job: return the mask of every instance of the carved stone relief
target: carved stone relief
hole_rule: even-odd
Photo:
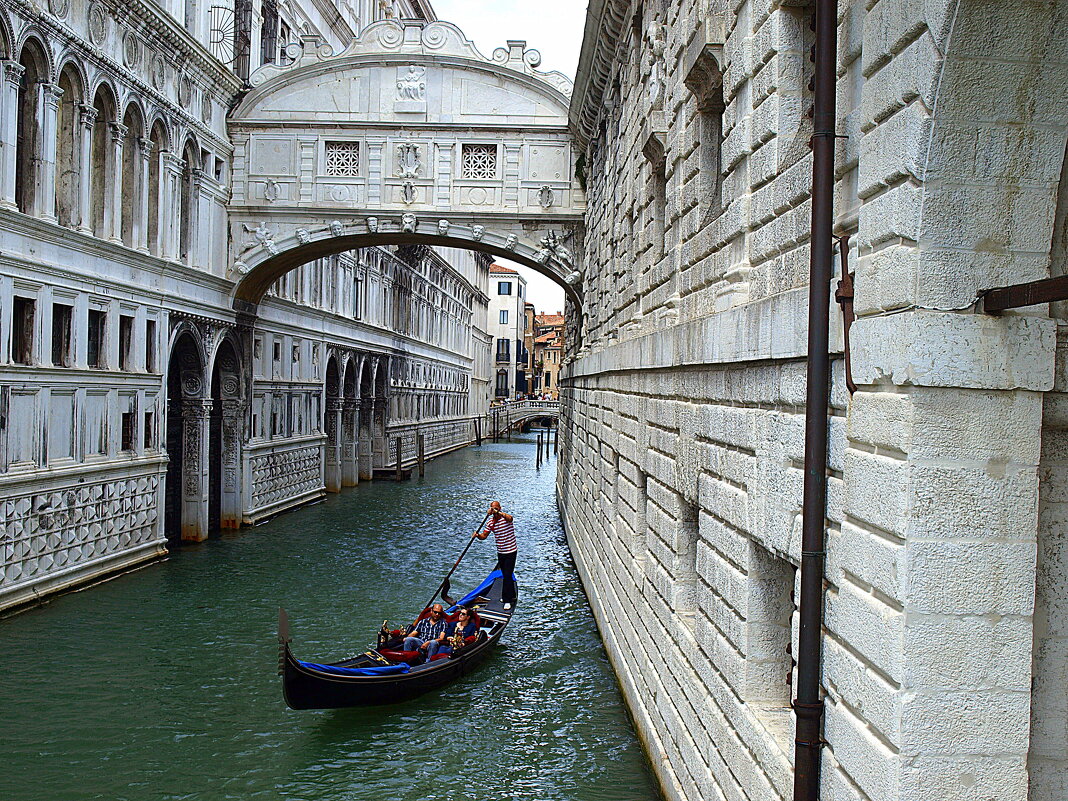
[[[405,213],[402,217],[401,224],[402,222],[402,231],[406,233],[413,233],[416,231],[417,223],[417,219],[415,215],[410,213]]]
[[[150,81],[153,87],[158,90],[163,90],[166,83],[166,66],[163,58],[158,54],[153,55],[149,69],[149,75]]]
[[[133,31],[128,31],[124,34],[123,41],[123,59],[126,66],[134,70],[139,69],[141,62],[142,48],[139,40]]]
[[[49,0],[48,5],[49,11],[56,17],[62,19],[66,18],[70,9],[70,0]]]
[[[420,149],[419,145],[412,143],[402,143],[397,146],[397,173],[400,178],[418,178],[422,168]]]
[[[109,32],[110,21],[106,11],[100,4],[95,3],[89,6],[88,15],[88,28],[90,40],[97,45],[102,45],[107,41]]]
[[[414,65],[398,68],[397,92],[396,101],[409,101],[424,102],[426,95],[426,71],[425,67]]]

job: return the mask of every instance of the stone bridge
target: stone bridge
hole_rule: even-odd
[[[288,48],[289,65],[266,65],[251,77],[252,88],[233,111],[229,127],[235,150],[229,212],[234,308],[253,313],[262,296],[283,273],[317,258],[371,245],[415,243],[480,250],[524,264],[560,283],[578,307],[584,194],[576,175],[576,154],[567,125],[571,83],[563,74],[539,72],[540,54],[515,40],[486,58],[450,23],[388,20],[371,25],[343,52],[335,54],[314,36]]]
[[[521,400],[502,404],[492,407],[489,411],[489,436],[499,436],[513,429],[519,428],[526,423],[534,419],[548,418],[558,421],[560,416],[560,402],[545,400]]]

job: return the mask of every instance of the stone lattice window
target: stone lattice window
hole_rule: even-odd
[[[325,171],[327,176],[354,177],[359,175],[360,157],[359,142],[326,142],[326,150]]]
[[[465,144],[462,147],[462,168],[461,177],[467,179],[492,179],[497,177],[497,145]]]

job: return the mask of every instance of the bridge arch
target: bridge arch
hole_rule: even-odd
[[[585,197],[575,171],[578,154],[567,125],[571,83],[563,74],[539,72],[540,55],[518,40],[484,57],[454,24],[439,22],[385,20],[371,25],[338,55],[312,36],[289,48],[290,65],[266,65],[250,77],[252,88],[233,111],[228,122],[235,151],[230,210],[233,306],[250,314],[273,283],[286,272],[316,259],[370,246],[419,244],[476,250],[516,261],[558,282],[578,308],[579,258]]]

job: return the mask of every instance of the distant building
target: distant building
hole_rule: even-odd
[[[558,398],[559,373],[565,345],[565,330],[564,315],[560,313],[535,315],[533,322],[533,353],[531,361],[534,368],[534,392],[549,394],[554,399]]]
[[[528,392],[525,368],[527,361],[526,349],[524,345],[526,281],[514,270],[498,265],[493,265],[490,270],[488,330],[493,338],[493,398],[499,400],[512,400],[519,394]]]

